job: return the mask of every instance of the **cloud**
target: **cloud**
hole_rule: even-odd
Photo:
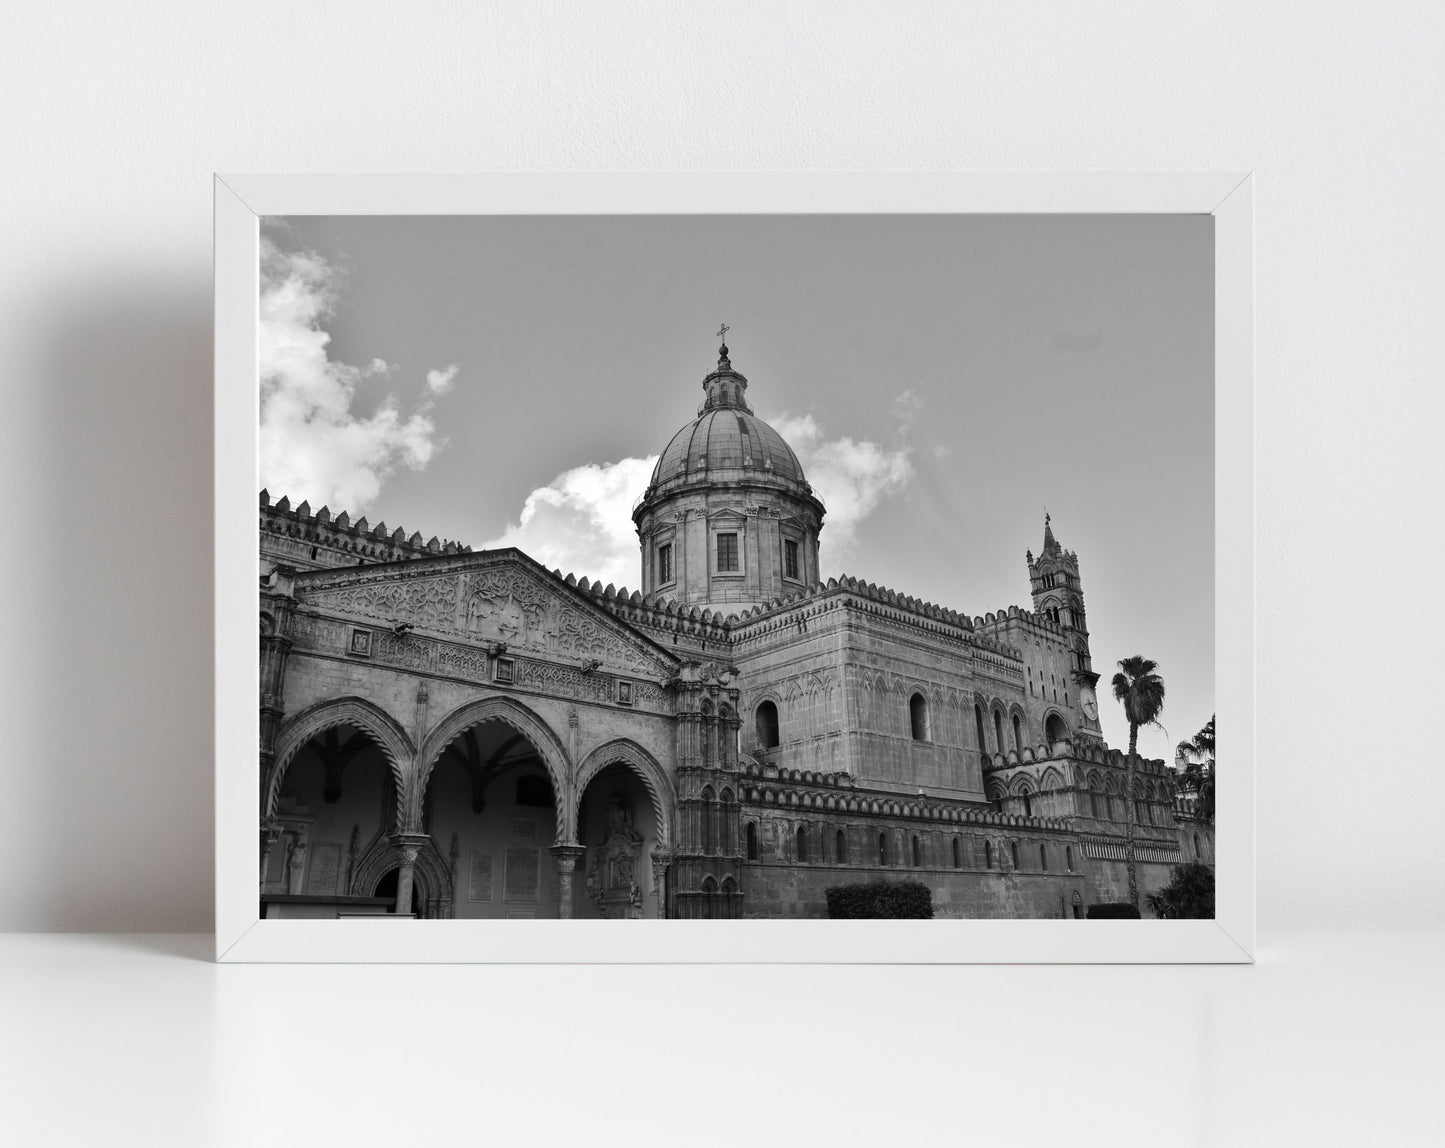
[[[872,441],[848,437],[828,438],[812,414],[797,416],[783,414],[768,420],[796,452],[808,479],[827,510],[821,542],[831,564],[844,560],[853,552],[859,525],[885,501],[905,488],[914,474],[908,431],[921,403],[912,392],[904,392],[894,408],[899,417],[898,446],[891,448]]]
[[[631,518],[632,506],[645,489],[658,459],[654,456],[587,465],[566,471],[528,495],[516,522],[482,548],[516,546],[546,566],[619,587],[640,588],[640,548]],[[919,406],[908,391],[899,406],[901,446],[891,449],[874,442],[846,437],[829,439],[812,414],[796,417],[784,414],[768,420],[795,450],[816,493],[828,508],[822,537],[832,559],[854,544],[857,526],[887,498],[904,488],[913,473],[903,414],[916,415]]]
[[[385,480],[399,467],[422,470],[443,445],[430,414],[432,405],[428,397],[412,401],[406,410],[396,392],[384,393],[373,413],[365,417],[354,409],[359,387],[392,382],[398,368],[378,358],[362,368],[332,359],[328,350],[331,337],[324,327],[337,302],[340,283],[339,271],[314,252],[284,250],[273,235],[262,234],[259,352],[261,401],[260,439],[262,483],[274,494],[348,510],[354,515],[364,511],[377,496]],[[428,394],[444,394],[456,376],[456,365],[427,373]]]
[[[632,505],[645,489],[658,457],[628,458],[612,463],[588,464],[563,472],[545,486],[534,489],[526,499],[517,521],[483,548],[516,546],[546,566],[619,587],[640,588],[640,549],[631,517]]]
[[[460,367],[454,363],[443,369],[434,369],[427,372],[426,378],[427,386],[434,395],[443,395],[449,392],[452,388]]]

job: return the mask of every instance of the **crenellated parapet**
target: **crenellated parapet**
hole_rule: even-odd
[[[408,535],[402,528],[390,529],[381,520],[373,526],[365,516],[353,520],[346,510],[334,515],[326,505],[314,511],[306,500],[293,508],[287,495],[272,503],[268,490],[262,490],[259,496],[261,558],[284,563],[299,569],[329,568],[364,564],[394,562],[471,552],[472,547],[434,536],[424,541],[419,531]]]
[[[1043,639],[1062,643],[1066,635],[1064,627],[1031,610],[1015,605],[973,619],[974,628],[982,632],[1003,634],[1014,628],[1022,628],[1025,632]]]
[[[849,774],[778,768],[749,759],[745,761],[742,795],[745,804],[768,807],[801,815],[855,815],[919,823],[1024,827],[1037,830],[1070,831],[1071,825],[1064,819],[1038,816],[1028,817],[931,797],[904,798],[893,792],[860,788]]]

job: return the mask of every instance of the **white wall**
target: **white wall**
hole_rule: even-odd
[[[1442,227],[1445,20],[1437,3],[978,4],[633,4],[628,7],[519,3],[85,4],[7,5],[0,30],[0,206],[3,210],[0,347],[7,410],[0,424],[7,614],[0,680],[0,929],[202,930],[210,926],[210,172],[692,168],[1252,169],[1257,172],[1260,916],[1263,928],[1445,925],[1445,877],[1436,859],[1445,806],[1445,770],[1433,754],[1441,630],[1432,578],[1441,540],[1442,461],[1431,432],[1442,424]]]

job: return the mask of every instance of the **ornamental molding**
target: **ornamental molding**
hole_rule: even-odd
[[[674,659],[547,571],[527,569],[517,551],[507,551],[432,560],[416,560],[399,567],[350,568],[298,576],[295,590],[298,602],[322,610],[383,623],[386,629],[407,625],[469,644],[505,644],[509,651],[598,662],[613,669],[656,679],[672,673]],[[404,652],[402,647],[415,639],[393,635],[400,640],[390,646],[389,661],[415,659],[419,670],[425,654]],[[379,646],[388,635],[383,629],[375,635]]]

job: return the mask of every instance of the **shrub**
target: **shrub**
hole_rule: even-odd
[[[835,919],[930,918],[934,916],[930,889],[918,881],[876,881],[831,887],[825,890],[829,917]]]
[[[1086,914],[1087,919],[1138,919],[1142,917],[1136,905],[1126,902],[1096,903],[1088,906]]]
[[[1195,861],[1173,866],[1170,883],[1158,892],[1148,896],[1149,907],[1162,919],[1212,919],[1215,915],[1215,882],[1213,868],[1200,862]]]

